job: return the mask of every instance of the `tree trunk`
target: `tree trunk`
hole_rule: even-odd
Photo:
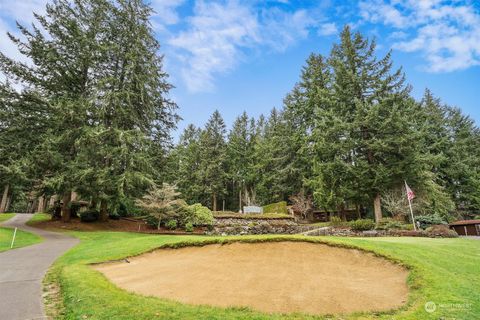
[[[239,190],[239,213],[242,213],[242,191],[240,187]]]
[[[104,221],[102,222],[108,221],[108,214],[107,201],[104,199],[102,199],[100,205],[100,221]]]
[[[355,206],[356,208],[357,218],[359,219],[363,218],[361,216],[360,207],[357,203]]]
[[[38,198],[38,203],[36,212],[39,213],[43,212],[44,210],[44,205],[45,199],[43,195]]]
[[[0,213],[1,213],[5,212],[6,208],[6,204],[9,190],[9,186],[7,183],[4,188],[4,190],[2,198],[0,205]]]
[[[344,204],[340,204],[342,205],[339,205],[338,210],[338,214],[342,221],[346,221],[347,220],[346,217],[345,208]]]
[[[375,222],[378,223],[382,219],[381,202],[381,197],[379,193],[378,192],[374,199],[374,208]]]
[[[5,212],[8,212],[9,211],[10,203],[11,205],[13,195],[11,194],[12,195],[8,196],[7,203],[6,202]]]
[[[62,214],[61,212],[63,222],[69,222],[70,220],[70,206],[69,206],[71,199],[71,193],[72,192],[68,191],[64,193],[62,201],[63,201],[62,210]]]
[[[212,209],[214,212],[217,211],[217,198],[216,193],[213,193],[212,200],[213,204],[212,202]]]

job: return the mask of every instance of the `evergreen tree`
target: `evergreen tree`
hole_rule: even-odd
[[[171,153],[172,157],[170,161],[174,161],[176,168],[172,175],[171,181],[176,184],[179,190],[186,201],[191,204],[196,203],[206,203],[208,196],[205,192],[200,176],[202,159],[203,157],[200,147],[200,143],[201,129],[197,128],[193,125],[188,125],[180,137],[179,143]]]
[[[154,36],[148,20],[152,10],[140,0],[118,1],[117,6],[109,6],[109,27],[105,29],[101,39],[100,62],[97,76],[98,87],[95,93],[91,120],[95,125],[85,130],[84,139],[80,140],[82,161],[85,166],[78,174],[80,181],[85,181],[86,192],[99,198],[101,203],[101,220],[107,220],[107,204],[116,202],[128,195],[138,196],[151,184],[154,176],[160,172],[153,167],[152,155],[159,157],[165,154],[164,145],[168,141],[170,130],[175,127],[177,119],[175,113],[176,105],[165,97],[172,86],[167,82],[167,76],[162,69],[162,58],[156,54],[160,46]]]
[[[242,209],[242,205],[250,205],[256,202],[256,194],[255,187],[256,175],[253,167],[254,163],[254,145],[256,141],[256,124],[254,119],[249,119],[247,114],[244,111],[235,121],[231,130],[228,136],[227,153],[228,179],[231,184],[230,192],[232,196],[238,193],[238,197],[234,197],[229,202],[237,204],[236,208]]]
[[[258,175],[257,192],[262,204],[266,204],[274,202],[287,200],[289,196],[297,192],[298,186],[302,184],[302,180],[297,169],[295,160],[297,156],[296,149],[297,145],[291,140],[295,138],[292,129],[286,121],[284,112],[280,112],[274,108],[265,124],[264,133],[260,136],[255,150],[257,159],[256,170]]]
[[[409,87],[404,85],[404,76],[401,70],[392,71],[392,64],[389,53],[381,59],[375,57],[375,42],[364,38],[360,33],[352,34],[348,26],[341,32],[341,42],[333,47],[329,60],[332,74],[331,97],[327,107],[315,112],[315,127],[313,135],[313,147],[315,152],[313,183],[316,189],[316,199],[318,203],[331,207],[335,207],[341,211],[347,206],[373,200],[376,221],[382,218],[380,197],[382,190],[388,190],[401,183],[405,179],[416,176],[425,169],[425,164],[418,159],[419,146],[416,131],[409,125],[415,118],[415,103],[409,96]]]
[[[200,150],[202,158],[200,164],[199,173],[201,182],[204,187],[205,192],[210,195],[210,200],[209,202],[213,211],[217,211],[217,204],[219,197],[224,197],[226,190],[226,141],[225,143],[226,127],[224,121],[217,109],[210,118],[200,136]]]
[[[63,195],[64,208],[63,215],[65,220],[69,219],[68,205],[74,184],[73,175],[77,151],[74,145],[80,134],[82,126],[86,122],[88,85],[92,80],[91,64],[94,59],[94,44],[98,27],[103,15],[103,1],[95,1],[96,10],[90,10],[94,7],[77,0],[74,4],[61,0],[46,6],[46,16],[34,15],[42,29],[46,31],[45,36],[37,25],[32,26],[32,31],[19,24],[19,30],[27,40],[23,41],[9,34],[10,38],[18,47],[20,52],[33,62],[32,66],[9,59],[4,54],[0,54],[0,67],[7,77],[23,86],[22,101],[29,102],[28,107],[40,109],[35,115],[34,121],[48,123],[48,130],[41,132],[43,144],[36,149],[43,151],[44,161],[34,161],[41,176],[43,176],[42,187],[50,188]]]
[[[162,69],[162,59],[157,53],[159,46],[153,35],[148,19],[152,10],[140,0],[101,0],[73,1],[59,0],[47,6],[45,16],[34,15],[42,28],[32,25],[33,32],[20,25],[18,26],[26,41],[10,36],[23,54],[32,60],[32,66],[17,62],[0,53],[0,68],[9,78],[23,84],[22,99],[31,108],[36,108],[42,111],[35,114],[35,122],[47,124],[47,130],[41,132],[41,144],[35,149],[43,154],[32,162],[36,164],[38,176],[42,177],[40,189],[47,189],[63,195],[63,219],[69,220],[69,206],[71,191],[75,190],[85,197],[101,201],[102,220],[107,218],[107,202],[114,203],[125,196],[141,194],[159,172],[153,166],[163,159],[170,132],[178,119],[175,113],[176,105],[165,97],[171,87],[166,81],[167,76]]]

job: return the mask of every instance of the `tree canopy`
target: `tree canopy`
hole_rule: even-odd
[[[395,199],[407,181],[417,194],[416,210],[423,214],[437,214],[447,218],[480,211],[480,132],[474,121],[456,108],[444,104],[427,89],[420,102],[413,98],[402,69],[394,68],[391,53],[379,57],[375,41],[345,27],[328,55],[312,53],[301,70],[299,80],[285,97],[281,108],[273,108],[269,115],[252,118],[245,112],[238,115],[229,131],[220,112],[215,110],[203,128],[188,124],[175,145],[171,137],[178,121],[177,106],[168,96],[172,86],[164,69],[160,47],[149,21],[153,9],[142,0],[58,0],[47,5],[45,15],[35,15],[36,21],[31,27],[18,24],[20,37],[9,35],[25,59],[18,61],[0,53],[0,71],[7,79],[0,83],[0,184],[2,188],[0,211],[5,211],[12,200],[56,195],[63,200],[62,219],[69,220],[72,191],[100,212],[101,219],[127,204],[132,205],[149,190],[156,191],[149,196],[161,197],[159,190],[177,190],[189,204],[200,203],[213,209],[241,210],[244,205],[263,205],[280,201],[289,201],[309,212],[314,208],[344,216],[345,211],[355,209],[359,214],[381,220],[383,214],[393,214],[400,202]]]

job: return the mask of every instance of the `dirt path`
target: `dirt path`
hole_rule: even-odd
[[[163,249],[130,259],[130,263],[110,263],[94,266],[120,287],[141,294],[173,299],[184,303],[213,305],[222,307],[237,306],[246,306],[265,312],[302,312],[312,314],[339,313],[348,313],[358,311],[386,310],[398,307],[406,302],[408,293],[406,282],[408,271],[385,260],[357,250],[351,250],[303,242],[273,242],[253,244],[239,243],[177,249]]]
[[[16,320],[37,319],[47,319],[44,315],[42,299],[42,280],[46,272],[52,263],[63,253],[78,243],[77,239],[64,235],[27,226],[25,223],[33,216],[30,214],[17,214],[16,216],[2,224],[3,227],[15,227],[38,235],[43,238],[43,242],[33,245],[16,249],[10,250],[0,253],[0,319]]]

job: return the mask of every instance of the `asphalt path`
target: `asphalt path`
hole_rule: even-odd
[[[44,312],[42,293],[42,281],[48,269],[57,258],[69,249],[78,243],[78,239],[62,234],[43,230],[31,227],[24,224],[34,215],[30,214],[18,214],[11,219],[5,222],[0,226],[16,228],[36,234],[43,238],[42,242],[34,245],[10,250],[0,253],[0,320],[9,320],[47,319]]]

